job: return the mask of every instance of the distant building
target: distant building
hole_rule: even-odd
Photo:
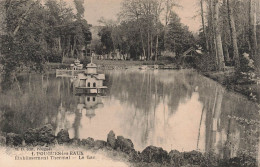
[[[182,56],[184,57],[191,56],[193,57],[194,56],[202,55],[202,51],[198,49],[197,50],[193,47],[190,48],[184,52]]]
[[[195,60],[196,62],[196,59],[202,55],[202,51],[199,49],[196,50],[194,47],[192,47],[190,48],[182,54],[181,59],[180,57],[181,63],[182,65],[186,65],[186,66],[188,65],[192,67],[195,67],[196,65]]]
[[[72,70],[82,70],[83,68],[83,64],[80,64],[80,62],[77,58],[74,62],[75,63],[70,65]]]

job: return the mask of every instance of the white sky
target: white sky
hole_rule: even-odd
[[[88,22],[93,25],[98,25],[98,21],[102,16],[106,19],[111,19],[116,20],[117,16],[117,12],[118,14],[120,10],[120,4],[123,0],[85,0],[84,7],[85,5],[85,17]],[[198,31],[201,25],[200,18],[199,16],[195,19],[192,18],[196,15],[198,15],[197,12],[199,8],[197,4],[198,0],[179,0],[179,4],[183,7],[181,8],[174,9],[177,14],[179,14],[182,23],[188,26],[190,30],[194,32]],[[68,4],[73,5],[73,0],[65,0]]]
[[[183,7],[179,8],[176,8],[175,11],[179,16],[181,18],[181,22],[186,25],[188,26],[191,31],[195,32],[199,31],[199,30],[201,26],[201,18],[198,12],[199,8],[200,9],[198,4],[198,0],[179,0],[179,4]],[[195,16],[197,17],[194,17]]]

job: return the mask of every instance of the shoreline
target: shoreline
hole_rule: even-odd
[[[156,63],[161,65],[159,65],[159,70],[170,70],[191,69],[196,70],[198,73],[220,84],[229,91],[232,91],[241,95],[247,98],[248,100],[258,104],[260,109],[260,88],[259,84],[255,83],[236,83],[236,79],[233,74],[235,73],[227,70],[228,71],[223,72],[211,71],[202,71],[198,69],[194,68],[182,68],[178,65],[176,63],[166,64],[168,63],[162,64],[162,61]],[[153,66],[151,61],[145,62],[147,61],[138,61],[108,60],[101,60],[103,61],[98,60],[94,60],[94,63],[96,63],[98,67],[98,70],[118,70],[135,69],[139,69],[142,65],[146,64],[149,66]],[[54,74],[56,73],[55,68],[54,69],[50,63],[46,66],[48,67],[45,73]],[[56,63],[55,67],[59,67],[60,66],[69,68],[69,64],[63,64],[57,65]],[[23,72],[19,74],[28,74],[24,72]],[[67,68],[62,68],[65,69]]]
[[[228,70],[224,72],[210,71],[202,71],[198,69],[194,68],[192,68],[193,69],[194,69],[200,74],[206,77],[211,79],[220,84],[228,90],[230,90],[238,93],[244,96],[249,100],[256,103],[260,104],[260,92],[259,85],[256,84],[258,83],[237,83],[237,79],[234,76],[234,72]],[[132,68],[137,70],[140,66],[144,65],[151,66],[155,65],[159,65],[159,69],[164,70],[164,69],[177,70],[182,69],[181,66],[176,63],[172,63],[168,61],[159,61],[155,62],[151,61],[133,61],[113,60],[93,60],[93,62],[97,64],[99,70],[123,70]],[[187,69],[191,69],[191,68],[184,68]]]
[[[23,151],[26,147],[31,150],[35,148],[45,156],[51,152],[51,155],[53,155],[52,148],[56,146],[65,146],[71,148],[78,148],[82,149],[86,151],[94,152],[98,152],[100,151],[105,152],[108,157],[117,161],[125,161],[133,166],[166,166],[164,167],[173,166],[202,166],[206,167],[217,166],[230,166],[234,164],[245,166],[250,165],[250,167],[257,166],[257,159],[253,157],[245,155],[241,155],[236,157],[224,157],[222,158],[218,155],[212,152],[210,153],[202,153],[198,151],[182,152],[177,151],[179,150],[172,150],[168,152],[164,150],[160,147],[151,146],[147,146],[144,150],[140,152],[135,150],[133,142],[129,139],[125,138],[122,136],[116,136],[112,130],[108,133],[107,137],[107,141],[100,140],[96,140],[92,138],[82,139],[71,139],[67,130],[62,130],[55,136],[52,126],[49,124],[39,128],[26,130],[23,134],[8,133],[4,136],[0,136],[0,145],[4,147],[11,148],[21,148]],[[74,151],[72,155],[82,155],[81,151]],[[65,152],[64,155],[69,156]],[[40,150],[38,149],[40,146]]]
[[[223,72],[202,72],[198,70],[195,71],[199,72],[202,75],[220,84],[229,91],[232,91],[241,95],[247,98],[248,100],[258,104],[259,106],[260,104],[260,87],[257,83],[253,83],[249,84],[250,83],[245,84],[241,84],[235,83],[236,81],[234,78],[234,76],[227,74]]]

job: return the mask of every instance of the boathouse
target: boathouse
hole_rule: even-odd
[[[193,47],[190,48],[183,53],[181,57],[181,64],[184,65],[184,64],[189,65],[192,67],[195,67],[196,65],[195,61],[196,61],[197,58],[201,57],[202,53],[201,50],[197,49],[197,50]]]

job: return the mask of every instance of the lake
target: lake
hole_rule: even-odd
[[[81,139],[90,137],[101,140],[106,140],[108,132],[112,129],[117,136],[121,135],[132,140],[136,150],[141,151],[146,147],[150,145],[161,147],[168,151],[172,150],[187,151],[198,150],[202,152],[208,152],[212,151],[223,157],[233,157],[239,154],[244,153],[254,156],[258,156],[259,148],[259,133],[260,119],[257,105],[246,98],[236,93],[226,90],[219,84],[191,70],[150,70],[145,71],[137,70],[126,70],[120,71],[113,70],[105,72],[106,76],[106,80],[105,85],[109,87],[105,96],[74,95],[72,86],[69,78],[56,78],[54,74],[42,75],[33,74],[19,77],[22,93],[15,87],[4,94],[0,94],[0,123],[2,132],[10,132],[21,133],[30,128],[36,128],[48,123],[52,124],[57,134],[62,129],[68,129],[71,138],[79,138]]]

